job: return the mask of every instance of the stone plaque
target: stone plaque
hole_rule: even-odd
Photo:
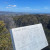
[[[48,43],[44,32],[41,22],[40,24],[38,24],[27,26],[16,28],[11,29],[10,31],[12,40],[13,48],[15,50],[40,50],[46,47],[47,45],[48,47]]]

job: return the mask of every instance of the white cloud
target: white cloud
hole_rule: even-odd
[[[5,7],[8,8],[12,8],[10,7]]]
[[[5,8],[9,8],[16,7],[16,5],[9,5]]]
[[[27,10],[35,11],[34,10],[36,11],[41,9],[36,9],[29,7],[25,7],[22,9]]]
[[[24,7],[20,9],[27,10],[32,10],[32,8],[30,7]]]
[[[31,8],[29,7],[24,7],[29,9]]]
[[[44,7],[44,9],[48,9],[48,7]]]
[[[35,10],[40,10],[38,9],[32,9]]]
[[[10,7],[16,7],[16,5],[7,5]]]

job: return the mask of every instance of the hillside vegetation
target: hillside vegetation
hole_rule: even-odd
[[[14,16],[11,15],[11,16],[0,15],[0,50],[12,50],[12,44],[10,35],[9,30],[12,28],[20,27],[25,26],[32,25],[40,23],[42,23],[46,36],[49,44],[49,46],[45,49],[43,50],[50,50],[50,16],[46,15],[37,15],[39,14],[35,15],[31,14],[33,15],[26,15]]]

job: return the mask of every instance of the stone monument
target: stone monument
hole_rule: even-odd
[[[38,24],[27,26],[16,28],[11,29],[10,32],[12,41],[13,47],[14,50],[40,50],[46,47],[47,45],[48,47],[48,43],[44,32],[41,22],[40,24]]]

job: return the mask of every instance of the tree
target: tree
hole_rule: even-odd
[[[0,50],[11,50],[11,42],[10,35],[7,29],[6,29],[4,21],[0,21]]]

